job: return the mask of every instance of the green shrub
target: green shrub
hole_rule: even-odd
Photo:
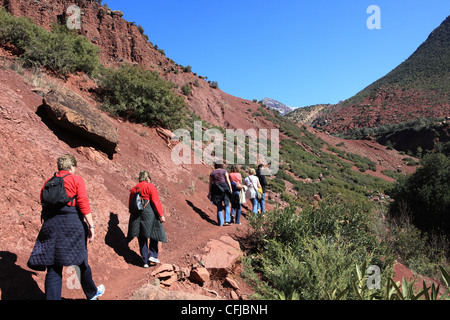
[[[84,72],[91,76],[95,75],[100,65],[99,60],[100,49],[94,45],[85,37],[78,35],[75,30],[70,30],[65,26],[54,24],[50,32],[34,24],[31,20],[21,17],[15,17],[6,12],[4,9],[0,9],[0,43],[4,43],[8,42],[14,45],[22,51],[22,58],[27,66],[37,65],[41,66],[58,74],[65,75],[79,71]]]
[[[186,116],[186,109],[184,99],[175,93],[172,89],[174,85],[160,77],[157,72],[151,72],[139,66],[127,64],[123,64],[117,69],[106,69],[101,80],[101,86],[104,91],[104,102],[103,109],[111,113],[125,118],[134,121],[153,126],[160,126],[172,129],[183,127]]]
[[[255,254],[251,258],[251,265],[254,271],[259,273],[266,285],[258,285],[264,292],[259,292],[264,298],[275,299],[285,298],[290,299],[328,299],[328,293],[342,291],[351,285],[354,277],[355,265],[378,265],[382,272],[382,278],[390,274],[393,260],[389,248],[375,237],[371,228],[372,218],[370,205],[362,203],[345,203],[345,201],[325,199],[319,207],[307,207],[298,215],[295,207],[291,206],[281,210],[275,210],[251,219],[253,230],[250,236]],[[350,290],[345,297],[349,299],[355,298]]]
[[[391,195],[395,200],[390,209],[390,215],[397,216],[401,211],[401,209],[405,204],[414,225],[423,231],[439,231],[448,235],[450,230],[450,157],[442,154],[430,154],[424,156],[421,162],[421,167],[417,169],[415,173],[407,177],[398,180],[394,188],[390,191]]]
[[[183,94],[187,96],[191,95],[192,91],[192,87],[188,84],[190,83],[185,83],[181,88]]]

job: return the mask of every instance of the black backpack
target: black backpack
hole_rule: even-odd
[[[48,180],[44,187],[42,198],[42,203],[43,211],[53,211],[60,210],[70,202],[74,200],[76,196],[72,197],[68,197],[67,193],[65,189],[64,179],[67,175],[62,177],[58,177],[55,172],[55,174],[52,178]]]
[[[135,191],[129,205],[129,211],[130,213],[139,214],[143,211],[146,205],[144,205],[144,201],[145,202],[142,198],[140,191],[140,189],[136,189],[135,187]]]

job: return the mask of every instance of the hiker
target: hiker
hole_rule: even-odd
[[[41,202],[43,207],[41,217],[43,223],[32,252],[27,264],[29,268],[39,271],[47,271],[45,282],[45,294],[47,300],[61,300],[63,266],[78,266],[80,272],[78,276],[86,298],[90,300],[97,300],[105,291],[104,285],[96,286],[92,278],[92,273],[88,261],[87,238],[90,243],[94,241],[95,227],[83,178],[75,175],[77,164],[76,158],[68,153],[58,158],[57,163],[58,173],[46,181],[41,191]],[[62,204],[54,204],[58,202]]]
[[[256,173],[255,169],[251,168],[249,170],[249,175],[244,181],[248,188],[246,195],[246,197],[250,199],[252,203],[252,211],[256,217],[258,210],[258,199],[262,192],[261,186],[258,177],[257,178]]]
[[[219,226],[227,226],[231,225],[231,220],[230,215],[231,203],[230,201],[232,188],[228,173],[223,164],[215,163],[215,169],[210,173],[209,184],[209,191],[208,198],[217,208],[217,217]],[[225,211],[225,218],[224,220],[223,211]]]
[[[131,189],[129,199],[129,204],[130,208],[136,193],[139,193],[142,199],[143,209],[139,212],[130,212],[127,240],[129,242],[137,236],[141,255],[143,260],[143,267],[148,268],[150,264],[159,264],[160,260],[158,259],[159,247],[159,242],[167,243],[166,233],[162,224],[165,222],[162,205],[156,188],[151,182],[151,178],[148,171],[141,171],[138,178],[139,182],[136,186]]]
[[[268,183],[265,176],[261,173],[264,166],[263,164],[259,164],[258,167],[258,169],[256,171],[256,175],[258,178],[259,179],[262,190],[262,194],[261,199],[258,199],[258,208],[257,206],[258,211],[259,211],[264,214],[265,212],[265,198],[266,188],[268,185]]]
[[[232,188],[231,205],[231,221],[233,218],[235,223],[240,225],[241,209],[240,197],[240,193],[242,189],[242,177],[240,173],[239,174],[239,169],[238,165],[231,165],[231,171],[229,174],[230,179]]]

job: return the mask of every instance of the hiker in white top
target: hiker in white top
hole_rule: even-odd
[[[250,199],[252,203],[252,211],[255,215],[256,216],[257,215],[258,199],[258,194],[262,194],[261,187],[258,177],[257,178],[255,169],[251,168],[249,170],[249,174],[250,174],[244,181],[248,188],[246,195],[246,197]]]

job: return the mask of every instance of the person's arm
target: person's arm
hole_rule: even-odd
[[[87,215],[91,213],[90,203],[89,202],[86,189],[84,179],[79,176],[72,176],[74,177],[74,181],[76,185],[76,205],[79,209],[82,214],[86,216]]]
[[[74,176],[74,179],[76,179],[76,204],[79,209],[83,215],[88,227],[88,238],[90,243],[94,242],[95,234],[95,226],[92,215],[90,206],[84,181],[80,176]]]
[[[164,217],[162,205],[160,200],[159,195],[156,188],[153,184],[150,183],[146,186],[148,186],[149,192],[149,197],[152,205],[159,217],[161,222],[165,222],[165,217]]]
[[[89,214],[85,215],[84,216],[85,219],[88,226],[89,231],[88,234],[89,242],[92,243],[95,237],[95,227],[92,215],[90,212]]]
[[[208,194],[208,198],[210,199],[211,193],[211,187],[213,183],[212,181],[212,177],[210,174],[209,179],[209,186],[208,190],[209,190]]]
[[[228,171],[226,174],[225,172],[226,181],[229,187],[229,190],[232,191],[231,183],[230,181]]]

